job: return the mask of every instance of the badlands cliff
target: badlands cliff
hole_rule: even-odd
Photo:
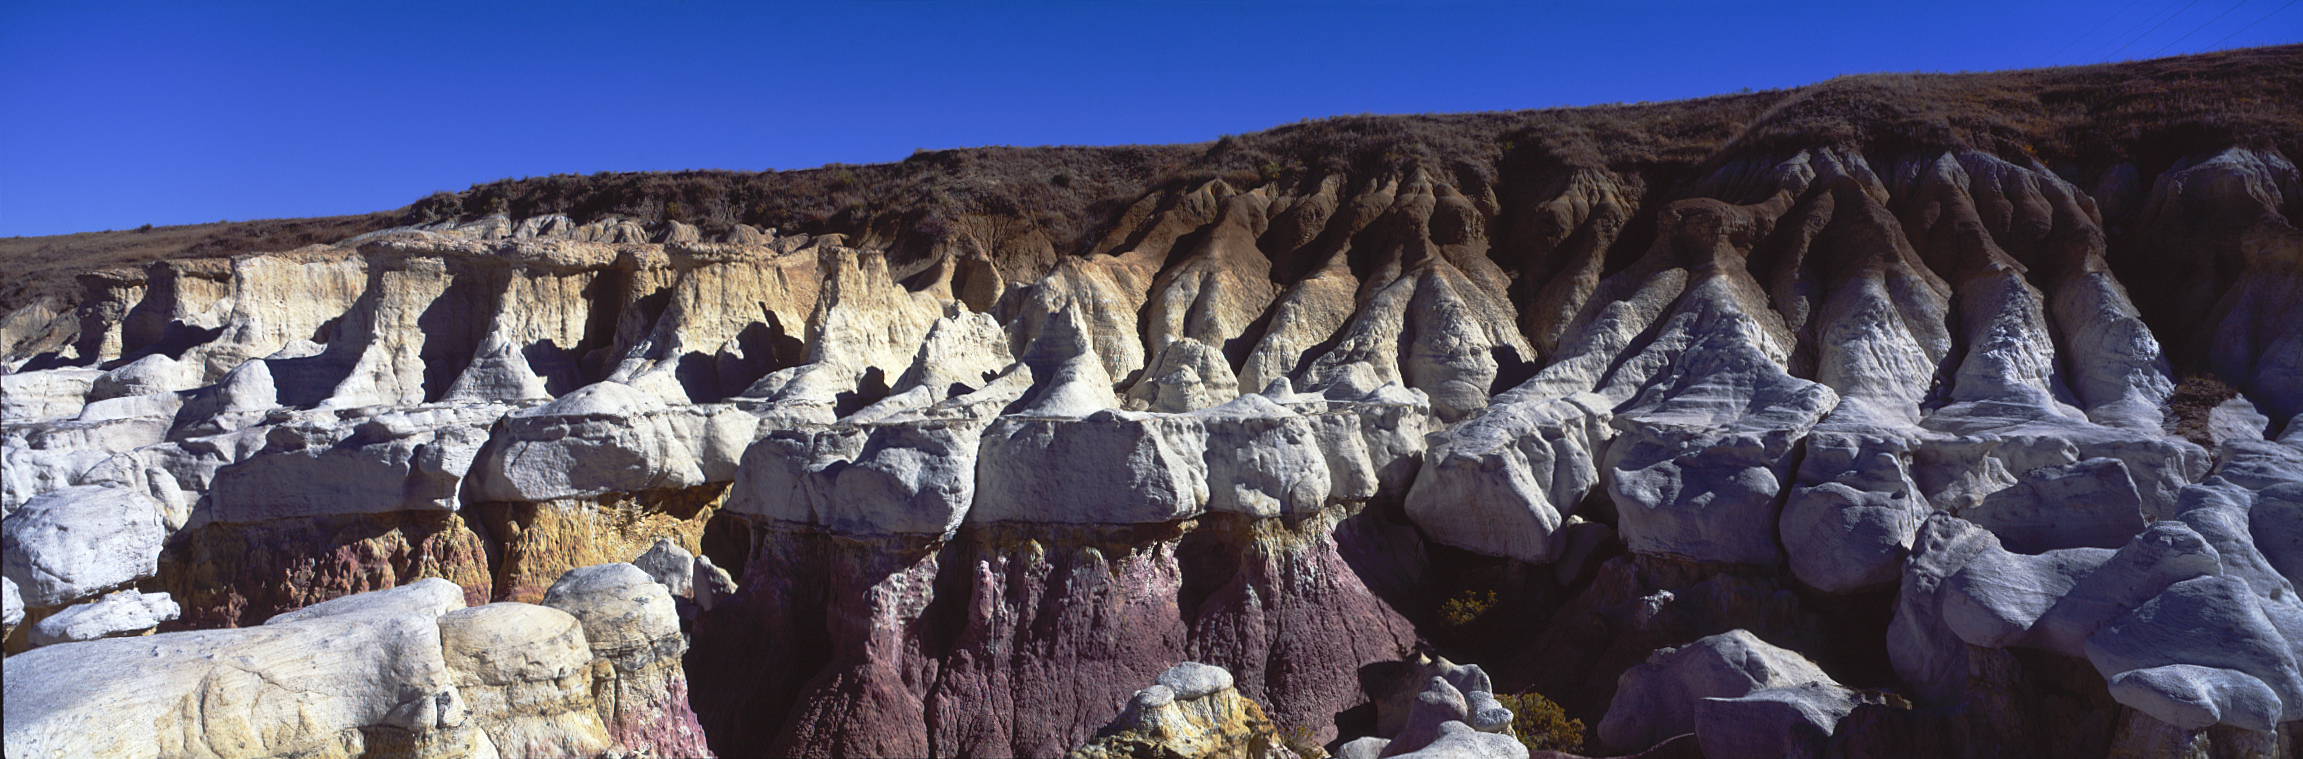
[[[1113,149],[1104,164],[1031,178],[1076,197],[1022,208],[1013,171],[935,155],[825,186],[870,198],[834,210],[813,199],[628,195],[504,183],[417,204],[404,225],[327,244],[91,272],[75,301],[31,301],[0,321],[0,510],[5,510],[8,756],[1086,756],[1155,755],[1526,756],[1505,697],[1540,691],[1593,727],[1585,754],[1692,751],[1704,756],[2289,756],[2303,737],[2303,183],[2298,47],[2058,72],[1844,81],[1693,105],[1313,124],[1186,148]]]

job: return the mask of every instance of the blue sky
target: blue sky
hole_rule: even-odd
[[[1993,70],[2151,57],[2303,40],[2303,8],[2293,0],[2191,0],[1839,2],[1215,2],[977,3],[557,2],[229,3],[0,0],[0,237],[256,218],[334,215],[397,208],[425,194],[505,177],[603,171],[792,168],[899,160],[920,147],[1195,142],[1335,114],[1501,110],[1666,99],[1812,83],[1848,72]]]

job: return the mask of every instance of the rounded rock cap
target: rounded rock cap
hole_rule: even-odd
[[[1171,689],[1177,698],[1199,698],[1234,686],[1232,674],[1220,667],[1194,662],[1184,662],[1169,669],[1157,678],[1158,685]]]
[[[1137,704],[1144,707],[1158,707],[1168,705],[1174,701],[1176,694],[1169,687],[1162,685],[1152,685],[1135,693],[1134,699]]]

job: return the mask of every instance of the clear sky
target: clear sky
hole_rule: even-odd
[[[2139,58],[2303,40],[2303,8],[2294,0],[1931,0],[1927,2],[1313,2],[873,3],[667,2],[343,2],[241,3],[0,0],[0,237],[256,218],[334,215],[397,208],[427,193],[507,177],[600,171],[792,168],[899,160],[920,147],[1195,142],[1335,114],[1501,110],[1679,98],[1810,83],[1848,72],[1992,70]]]

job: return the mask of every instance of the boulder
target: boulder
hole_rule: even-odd
[[[1616,504],[1621,532],[1632,551],[1705,562],[1773,565],[1783,557],[1777,527],[1781,492],[1791,478],[1797,445],[1839,399],[1830,388],[1788,376],[1740,330],[1722,325],[1700,335],[1670,365],[1670,373],[1641,390],[1611,421],[1619,435],[1606,452],[1608,495]]]
[[[1228,360],[1221,351],[1188,337],[1183,337],[1167,343],[1144,369],[1143,378],[1128,391],[1127,400],[1131,408],[1167,413],[1183,413],[1225,404],[1240,396],[1241,388]]]
[[[445,661],[462,679],[472,684],[503,685],[570,678],[589,667],[593,658],[579,621],[572,614],[550,607],[510,602],[501,602],[446,612],[439,617]]]
[[[1463,692],[1452,685],[1443,677],[1434,676],[1428,679],[1424,688],[1416,694],[1401,729],[1392,736],[1383,753],[1388,756],[1396,756],[1425,748],[1439,738],[1443,724],[1466,724],[1471,717],[1470,703]]]
[[[107,442],[110,446],[131,448],[158,442],[183,406],[183,398],[176,392],[164,391],[126,395],[91,401],[70,421],[85,424],[124,421],[137,421],[141,424],[123,425],[126,429],[115,432]]]
[[[0,420],[11,422],[25,422],[73,417],[83,409],[95,381],[104,372],[94,369],[67,368],[28,372],[0,374]]]
[[[2242,721],[2257,725],[2266,708],[2258,696],[2268,691],[2280,704],[2278,723],[2303,719],[2303,670],[2298,669],[2296,646],[2283,633],[2281,615],[2266,613],[2265,605],[2241,579],[2209,575],[2177,583],[2091,635],[2085,643],[2086,657],[2111,680],[2131,671],[2155,669],[2172,665],[2196,665],[2194,669],[2128,678],[2114,696],[2123,703],[2173,725],[2198,720],[2200,698],[2223,699],[2215,711],[2221,720]]]
[[[26,607],[57,607],[155,575],[164,535],[160,505],[149,496],[121,487],[79,486],[52,491],[35,498],[0,522],[0,557],[4,557],[5,575],[16,583]]]
[[[2303,481],[2303,446],[2291,444],[2251,440],[2226,443],[2218,446],[2213,475],[2242,488],[2259,491]]]
[[[2251,510],[2259,495],[2218,477],[2211,477],[2201,484],[2185,488],[2179,499],[2181,511],[2176,520],[2196,531],[2213,550],[2217,558],[2217,573],[2244,581],[2258,598],[2287,605],[2295,602],[2295,587],[2270,562],[2251,533]]]
[[[577,226],[571,218],[563,214],[548,214],[524,218],[515,227],[511,236],[516,239],[564,237],[572,232]]]
[[[483,461],[479,493],[488,500],[537,501],[633,491],[687,487],[732,479],[741,451],[752,442],[758,419],[742,411],[712,406],[669,406],[644,390],[619,382],[596,382],[547,404],[506,414],[501,435]]]
[[[714,565],[707,556],[696,556],[694,564],[694,601],[702,611],[711,611],[720,600],[733,596],[738,590],[738,584],[727,571]]]
[[[2218,725],[2262,733],[2303,716],[2303,644],[2303,600],[2258,544],[2253,511],[2267,496],[2213,477],[2179,491],[2177,519],[2153,523],[2115,552],[2091,548],[2051,550],[2039,555],[2012,554],[1982,528],[1941,514],[1928,521],[1914,550],[1888,643],[1900,675],[1921,686],[1921,696],[1950,706],[1967,697],[1977,668],[1999,667],[1989,649],[2020,645],[2087,659],[2110,685],[2111,696],[2163,731],[2197,731]],[[2145,740],[2124,732],[2121,741]]]
[[[1630,668],[1619,677],[1616,693],[1597,729],[1598,737],[1612,750],[1638,752],[1671,737],[1697,731],[1699,704],[1706,699],[1742,697],[1760,690],[1824,682],[1837,686],[1821,669],[1797,653],[1773,646],[1742,629],[1703,638],[1684,647],[1659,649],[1650,654],[1646,663]]]
[[[0,516],[13,513],[25,503],[45,493],[76,485],[93,484],[91,474],[116,457],[116,452],[98,448],[61,447],[44,449],[32,447],[23,437],[11,437],[0,451]]]
[[[645,571],[627,562],[569,569],[546,593],[541,604],[569,613],[579,621],[593,657],[608,664],[596,670],[596,699],[614,704],[601,715],[612,738],[630,748],[650,750],[665,756],[710,756],[703,730],[689,704],[687,679],[680,663],[688,646],[671,593]]]
[[[1369,736],[1352,740],[1339,746],[1334,756],[1338,759],[1381,759],[1384,749],[1388,747],[1390,740],[1378,737]]]
[[[1162,673],[1155,684],[1134,693],[1118,717],[1095,735],[1094,739],[1068,753],[1072,759],[1118,759],[1122,757],[1156,756],[1189,758],[1242,757],[1253,759],[1278,759],[1292,754],[1280,743],[1261,706],[1238,692],[1228,670],[1188,661]]]
[[[43,647],[8,659],[4,730],[7,755],[166,756],[182,750],[219,758],[323,755],[493,756],[541,759],[631,752],[657,756],[710,756],[688,714],[683,686],[646,682],[664,673],[622,670],[595,650],[577,617],[559,609],[511,602],[463,609],[461,589],[440,579],[431,579],[392,589],[348,596],[275,617],[263,626],[96,640]],[[639,570],[625,565],[630,572],[592,573],[570,585],[569,596],[597,600]],[[640,581],[659,595],[662,586]]]
[[[1156,681],[1157,685],[1168,688],[1177,698],[1192,699],[1201,698],[1234,687],[1233,677],[1229,671],[1219,667],[1193,662],[1184,662],[1164,671]]]
[[[599,756],[615,745],[601,716],[601,706],[593,700],[594,658],[579,622],[571,614],[543,606],[505,602],[448,612],[439,618],[444,658],[472,718],[504,757]]]
[[[2182,522],[2157,522],[2130,540],[2124,547],[2068,588],[2033,623],[2023,644],[2077,658],[2084,658],[2084,641],[2097,630],[2177,582],[2218,573],[2221,557],[2202,535]]]
[[[251,430],[264,441],[261,453],[215,469],[208,515],[214,521],[245,524],[284,519],[410,511],[454,511],[462,506],[466,479],[491,438],[491,429],[511,407],[493,404],[462,404],[451,407],[368,409],[369,413],[321,412],[292,415],[278,423]]]
[[[255,627],[105,639],[43,647],[7,659],[3,738],[9,756],[161,756],[268,757],[329,751],[358,755],[370,741],[401,743],[425,755],[496,755],[484,734],[467,728],[468,710],[444,658],[437,606],[403,603],[410,594],[379,600],[352,596],[332,602],[327,611]]]
[[[985,424],[977,421],[952,421],[903,418],[874,426],[849,464],[824,474],[830,482],[819,490],[825,497],[816,521],[838,533],[854,535],[914,535],[949,536],[966,520],[977,494],[978,451]]]
[[[701,234],[697,227],[676,220],[667,220],[662,230],[657,236],[656,242],[667,245],[696,243],[701,241]]]
[[[2256,495],[2249,513],[2249,532],[2266,560],[2284,577],[2299,588],[2303,588],[2303,482],[2293,482],[2266,488]]]
[[[692,598],[695,591],[696,557],[669,538],[661,538],[650,549],[631,562],[677,597]]]
[[[1422,393],[1393,384],[1382,386],[1363,396],[1347,399],[1331,399],[1318,395],[1293,393],[1282,378],[1260,393],[1307,417],[1327,466],[1332,498],[1407,498],[1413,482],[1419,481],[1428,442],[1426,435],[1440,426]]]
[[[1736,698],[1703,698],[1695,707],[1696,735],[1705,759],[1780,759],[1784,757],[1822,756],[1840,720],[1853,711],[1857,703],[1853,691],[1826,680],[1791,686],[1760,689]]]
[[[2000,550],[1983,550],[1943,585],[1942,616],[1949,628],[1969,644],[2000,649],[2022,641],[2037,620],[2081,580],[2109,560],[2114,552],[2103,549],[2072,549],[2053,551],[2035,556]]]
[[[669,590],[637,566],[627,563],[588,566],[570,570],[548,589],[541,604],[573,614],[583,625],[587,640],[596,654],[618,662],[624,669],[636,669],[663,658],[676,658],[682,648],[677,617]]]
[[[774,229],[763,230],[746,224],[737,224],[732,226],[724,236],[724,242],[742,245],[765,245],[773,239]]]
[[[1614,434],[1607,400],[1590,394],[1545,400],[1526,400],[1507,394],[1468,421],[1434,435],[1427,463],[1407,494],[1406,508],[1410,517],[1434,540],[1481,553],[1539,563],[1557,560],[1564,549],[1561,533],[1567,518],[1599,482],[1598,460]]]
[[[1530,755],[1528,748],[1517,740],[1507,735],[1479,731],[1462,722],[1448,722],[1440,725],[1436,735],[1429,743],[1414,751],[1386,755],[1398,759],[1527,759]]]
[[[1924,501],[1902,492],[1886,493],[1858,490],[1836,481],[1796,491],[1784,506],[1779,528],[1794,574],[1803,582],[1825,592],[1845,593],[1869,589],[1895,582],[1912,538],[1923,515]]]
[[[123,590],[111,593],[93,602],[72,606],[35,624],[30,631],[29,644],[34,647],[120,636],[131,636],[151,633],[161,623],[179,618],[182,609],[165,593],[144,594],[134,590]]]
[[[1430,657],[1419,654],[1414,659],[1396,664],[1391,677],[1374,685],[1370,695],[1377,708],[1377,734],[1387,738],[1399,735],[1406,727],[1426,691],[1432,690],[1431,680],[1436,677],[1450,685],[1459,695],[1480,692],[1493,693],[1492,681],[1483,668],[1475,664],[1457,664],[1443,657]]]
[[[1202,514],[1209,499],[1205,458],[1208,434],[1195,418],[1104,410],[1078,420],[1002,417],[985,432],[978,466],[976,504],[967,519],[977,522],[1029,522],[1047,524],[1123,524],[1173,521]]]
[[[1307,514],[1319,511],[1332,491],[1327,457],[1318,444],[1316,430],[1310,420],[1260,395],[1250,394],[1191,414],[1206,433],[1205,463],[1209,498],[1207,509],[1264,517]]]
[[[1908,435],[1884,426],[1826,424],[1808,438],[1807,453],[1798,470],[1799,485],[1794,487],[1784,506],[1778,529],[1794,576],[1807,585],[1829,593],[1846,593],[1889,586],[1897,582],[1919,525],[1932,508],[1909,472],[1910,442]]]
[[[743,452],[735,483],[731,487],[725,506],[729,512],[771,521],[805,525],[827,525],[833,488],[841,471],[861,454],[872,430],[852,425],[799,424],[781,429],[767,430]]]
[[[1910,558],[1906,563],[1886,641],[1889,660],[1898,676],[1915,689],[1923,702],[1957,704],[1970,695],[1968,684],[1974,662],[1969,645],[1945,625],[1943,609],[1949,579],[1979,554],[2000,549],[1998,540],[1989,531],[1939,511],[1925,519],[1915,536]]]
[[[2200,730],[2220,723],[2261,732],[2276,731],[2284,707],[2278,695],[2259,678],[2231,669],[2185,664],[2179,664],[2124,671],[2109,679],[2109,690],[2114,700],[2183,730]]]
[[[2059,465],[2040,467],[2023,473],[2014,486],[1985,497],[1977,507],[1962,510],[1960,515],[1998,535],[2009,550],[2026,553],[2078,547],[2116,548],[2144,526],[2142,496],[2125,462],[2115,457],[2095,457]]]
[[[201,384],[196,375],[187,380],[185,367],[168,355],[154,353],[106,372],[92,381],[88,396],[90,402],[124,397],[163,393],[172,394],[177,391],[186,390]]]
[[[1488,691],[1474,690],[1465,693],[1466,705],[1469,713],[1465,722],[1481,732],[1510,734],[1516,715]]]

